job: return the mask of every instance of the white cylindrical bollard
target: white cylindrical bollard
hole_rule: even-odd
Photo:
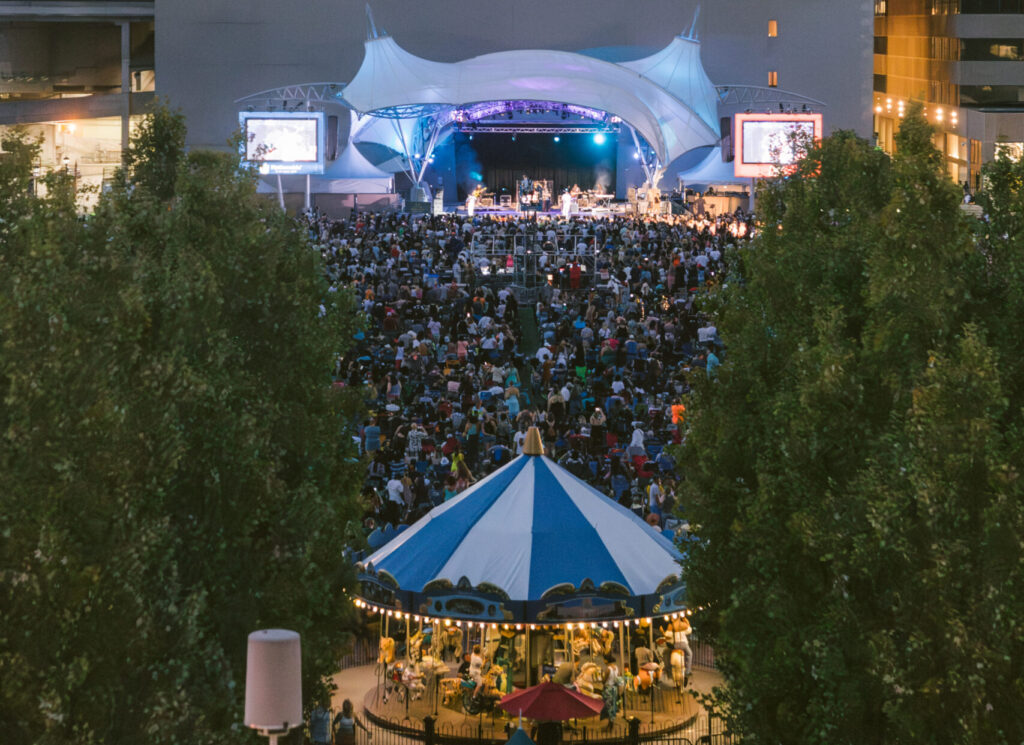
[[[300,636],[297,632],[281,629],[265,629],[252,632],[248,637],[244,723],[247,727],[268,732],[285,731],[302,724],[302,693]]]

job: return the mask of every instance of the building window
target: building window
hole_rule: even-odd
[[[875,36],[873,48],[874,54],[879,54],[884,55],[888,53],[888,36]]]
[[[955,14],[959,12],[959,0],[930,0],[930,15],[944,15]]]
[[[874,12],[875,16],[886,16],[888,13],[887,4],[887,0],[875,0],[874,5]]]
[[[1024,154],[1024,143],[1020,142],[997,142],[994,146],[994,151],[997,158],[1001,156],[1005,157],[1014,162],[1019,162]],[[972,141],[972,146],[976,141]]]
[[[770,38],[774,38],[778,36],[778,21],[774,19],[770,19],[768,23],[768,35]]]
[[[960,59],[964,61],[1024,61],[1024,39],[1016,38],[969,38],[960,40]]]
[[[961,56],[961,40],[949,37],[931,36],[931,57],[934,59],[948,61],[958,61]]]
[[[884,74],[875,74],[873,77],[873,91],[879,93],[887,93],[887,76]]]
[[[1002,85],[961,85],[959,91],[961,104],[971,106],[1020,107],[1024,102],[1024,86]]]
[[[773,70],[768,72],[768,87],[778,87],[778,72]]]
[[[1024,8],[1024,0],[962,0],[960,9],[960,13],[969,14],[1012,14],[1021,13]]]

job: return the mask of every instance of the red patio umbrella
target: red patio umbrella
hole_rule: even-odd
[[[504,696],[497,704],[508,713],[540,721],[565,721],[570,719],[591,717],[600,713],[603,707],[603,700],[592,698],[553,682],[547,682]]]

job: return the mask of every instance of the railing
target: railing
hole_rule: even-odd
[[[378,653],[378,646],[370,643],[366,638],[357,638],[354,642],[352,650],[341,657],[338,664],[338,670],[343,670],[355,667],[363,666],[376,663]]]
[[[691,635],[690,644],[693,655],[693,666],[708,670],[717,670],[714,650],[711,645],[701,641],[701,640],[696,632]]]
[[[649,743],[663,743],[667,745],[735,745],[739,741],[724,729],[724,723],[718,717],[695,716],[673,728],[645,722],[636,717],[620,718],[610,725],[600,720],[571,720],[563,724],[561,742],[567,745],[583,745],[587,743],[598,745],[639,745]],[[356,745],[410,745],[417,742],[426,745],[499,745],[507,741],[518,727],[517,718],[510,718],[503,725],[488,714],[481,714],[461,722],[437,722],[431,716],[422,722],[401,718],[367,720],[366,724],[372,735],[372,741],[360,729],[357,733]],[[532,724],[523,722],[526,733],[531,734]]]
[[[632,745],[667,742],[677,745],[690,745],[699,739],[726,733],[711,731],[709,714],[690,696],[677,688],[656,687],[644,695],[629,689],[624,694],[624,707],[629,713],[628,719],[620,716],[614,722],[599,719],[571,720],[563,725],[561,742],[576,745],[595,743],[601,745]],[[498,709],[482,712],[474,715],[458,713],[454,722],[450,705],[441,704],[427,687],[428,700],[433,700],[434,713],[421,718],[409,714],[409,702],[404,697],[393,693],[386,705],[377,700],[373,712],[367,711],[365,720],[373,732],[375,745],[389,745],[396,743],[422,742],[426,745],[487,745],[505,742],[518,725],[517,718],[508,716]]]

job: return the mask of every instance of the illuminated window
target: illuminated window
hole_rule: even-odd
[[[887,0],[875,0],[874,5],[874,14],[877,16],[884,16],[888,15]]]
[[[774,38],[778,36],[778,21],[773,19],[768,21],[768,35],[770,38]]]
[[[1020,142],[1002,142],[994,144],[996,158],[1001,156],[1005,157],[1014,162],[1019,162],[1024,154],[1024,143]],[[975,141],[971,141],[973,146]]]
[[[778,87],[778,72],[773,70],[768,72],[768,87]]]

